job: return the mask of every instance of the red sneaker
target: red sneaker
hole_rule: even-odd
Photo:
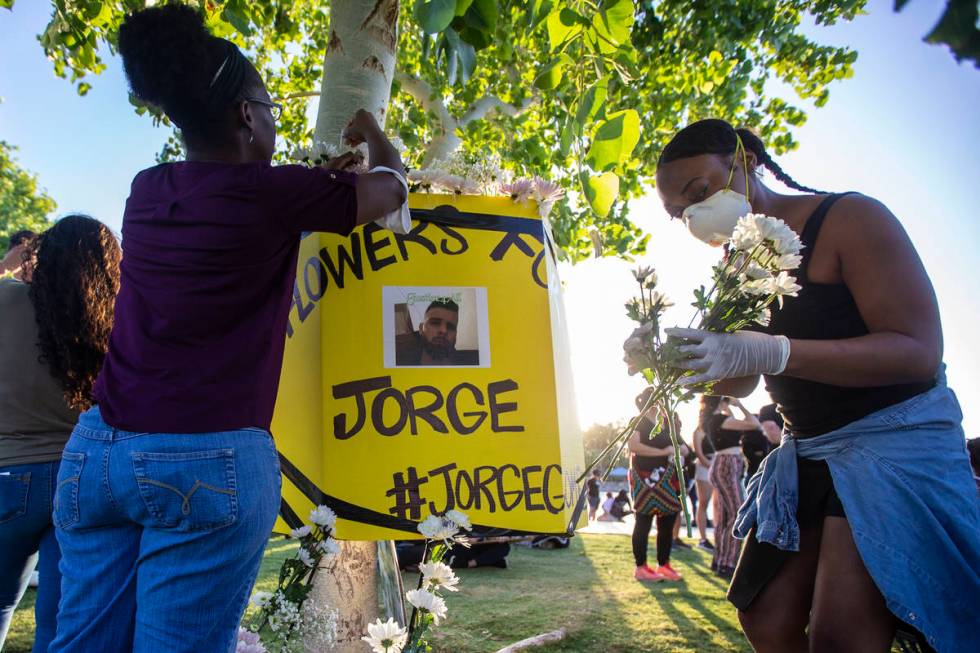
[[[653,572],[658,575],[669,581],[680,581],[683,577],[671,568],[669,564],[665,564],[657,567]]]
[[[634,576],[637,581],[660,582],[664,581],[665,577],[651,569],[648,565],[643,565],[645,566],[637,567]]]

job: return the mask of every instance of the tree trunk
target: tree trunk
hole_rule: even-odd
[[[398,0],[334,0],[331,4],[331,24],[327,51],[324,61],[320,100],[314,139],[330,144],[340,144],[342,131],[357,110],[362,108],[373,112],[383,127],[396,63]]]
[[[363,108],[373,112],[383,126],[389,100],[396,59],[398,0],[334,0],[331,4],[331,24],[327,51],[324,61],[320,99],[314,141],[340,145],[342,131],[357,110]],[[337,641],[329,650],[336,653],[363,652],[365,645],[360,639],[366,632],[366,626],[379,616],[379,582],[385,582],[378,569],[378,547],[394,548],[392,542],[341,542],[341,554],[317,575],[311,599],[338,610]],[[315,254],[319,245],[311,238],[303,243]]]

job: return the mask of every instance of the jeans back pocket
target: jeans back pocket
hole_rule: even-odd
[[[11,473],[0,475],[0,524],[19,518],[26,514],[31,476],[30,472]]]
[[[212,530],[231,525],[237,518],[238,507],[234,449],[220,449],[207,451],[172,453],[136,452],[131,454],[136,479],[143,502],[157,527],[187,532]]]
[[[64,451],[57,478],[57,485],[53,501],[53,520],[56,526],[64,530],[76,524],[79,520],[79,503],[78,498],[80,478],[85,460],[85,454],[73,452]]]

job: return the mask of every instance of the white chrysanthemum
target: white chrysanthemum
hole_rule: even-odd
[[[323,555],[325,560],[331,559],[340,553],[340,546],[336,539],[327,537],[317,545]]]
[[[418,525],[417,530],[428,539],[434,539],[436,533],[443,528],[443,524],[442,519],[434,515],[430,515]]]
[[[771,289],[772,285],[773,277],[767,277],[769,278],[748,281],[742,284],[742,291],[748,294],[758,296],[763,295],[767,295],[772,293]]]
[[[802,244],[797,234],[787,229],[790,233],[775,240],[775,250],[779,255],[798,254],[802,249]]]
[[[472,525],[468,516],[462,512],[454,509],[446,512],[443,517],[462,529],[468,531],[472,530]]]
[[[754,262],[748,264],[744,272],[745,277],[751,280],[765,279],[771,276],[770,271]]]
[[[745,251],[749,250],[764,242],[780,255],[791,254],[798,254],[801,248],[801,244],[798,236],[783,220],[762,214],[748,214],[740,218],[732,238],[732,244],[735,249]]]
[[[324,505],[320,505],[310,512],[310,521],[323,529],[333,529],[336,523],[337,517],[333,510]]]
[[[420,533],[428,539],[433,540],[448,540],[454,537],[457,533],[459,529],[455,524],[446,519],[436,516],[431,515],[417,526]]]
[[[516,202],[523,203],[529,200],[532,196],[534,192],[534,184],[532,180],[528,179],[518,179],[509,183],[500,184],[499,189],[501,193],[508,195]]]
[[[309,535],[311,531],[311,527],[308,525],[304,525],[303,527],[291,529],[290,533],[290,537],[294,539],[300,539]]]
[[[379,619],[368,625],[368,635],[361,638],[371,646],[373,653],[399,653],[407,642],[408,632],[390,617],[387,621],[383,622]]]
[[[659,291],[655,291],[651,293],[650,300],[652,305],[656,307],[656,306],[669,307],[673,306],[673,303],[668,297],[665,293]]]
[[[411,605],[420,610],[424,610],[432,614],[436,624],[447,614],[447,608],[445,602],[442,598],[425,589],[415,589],[407,592],[406,597]]]
[[[775,266],[780,270],[793,270],[799,268],[802,262],[802,256],[798,254],[782,254],[775,262]]]
[[[796,279],[791,275],[783,271],[768,280],[768,292],[778,297],[787,296],[796,296],[802,287],[796,283]]]
[[[431,591],[445,590],[454,592],[458,591],[458,587],[459,579],[448,565],[441,563],[423,563],[418,565],[419,569],[423,576],[424,582]]]
[[[297,553],[298,559],[307,567],[311,568],[315,566],[316,562],[310,552],[304,548],[300,548]]]
[[[257,607],[264,608],[269,604],[273,596],[271,593],[259,591],[254,593],[250,599],[250,602]]]
[[[731,243],[732,247],[739,251],[750,251],[764,241],[764,237],[757,228],[753,218],[754,214],[749,214],[739,219],[732,236]]]
[[[534,192],[535,199],[539,202],[549,202],[553,203],[564,196],[564,190],[557,184],[551,181],[536,176],[533,180]]]
[[[758,324],[765,327],[769,325],[771,318],[771,314],[770,309],[764,308],[754,317],[754,321]]]
[[[430,190],[435,184],[436,179],[443,173],[430,169],[413,169],[408,172],[407,179],[411,184],[417,184],[424,190]]]
[[[656,274],[654,268],[649,266],[642,266],[633,271],[633,275],[636,280],[641,283],[645,282],[649,277],[653,276],[654,280],[656,280]]]

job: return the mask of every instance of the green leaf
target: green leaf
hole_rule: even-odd
[[[457,0],[455,12],[455,16],[459,17],[464,15],[472,4],[474,0]]]
[[[416,6],[415,14],[418,22],[424,32],[432,34],[441,32],[449,26],[456,14],[456,0],[430,0],[419,2]]]
[[[604,113],[604,107],[608,91],[608,78],[603,78],[589,88],[579,102],[576,112],[575,120],[580,124],[584,126],[595,117],[601,117]]]
[[[461,41],[458,44],[456,50],[460,65],[461,80],[464,84],[469,81],[476,67],[477,60],[476,56],[476,52],[472,44],[463,41],[461,34],[460,37]]]
[[[222,19],[233,26],[239,33],[245,36],[251,35],[251,31],[248,18],[236,7],[229,4],[223,10],[221,14]]]
[[[619,187],[620,181],[618,176],[611,172],[606,172],[591,177],[588,173],[583,173],[581,180],[584,193],[592,209],[598,216],[603,218],[608,215],[619,193]]]
[[[639,114],[634,110],[628,109],[610,115],[597,129],[585,161],[595,170],[608,170],[628,160],[639,140]]]
[[[559,153],[562,158],[567,157],[571,148],[571,144],[575,137],[578,125],[577,125],[576,121],[569,117],[565,122],[561,131],[559,141]]]
[[[7,9],[12,10],[14,0],[0,0],[0,8],[4,8]]]
[[[558,59],[546,65],[539,73],[534,82],[536,87],[543,90],[551,90],[555,88],[560,84],[563,74],[563,70],[564,66],[572,62],[571,58],[565,54],[561,54]]]
[[[464,15],[464,19],[468,27],[480,31],[491,34],[495,31],[497,25],[498,13],[497,3],[493,0],[475,0],[470,8]]]
[[[632,0],[606,0],[592,18],[592,26],[600,51],[606,53],[614,52],[620,44],[628,43],[634,20],[635,9]]]
[[[557,50],[569,40],[575,37],[581,33],[581,24],[585,19],[573,10],[566,8],[553,11],[548,17],[546,23],[551,51],[553,52]]]

